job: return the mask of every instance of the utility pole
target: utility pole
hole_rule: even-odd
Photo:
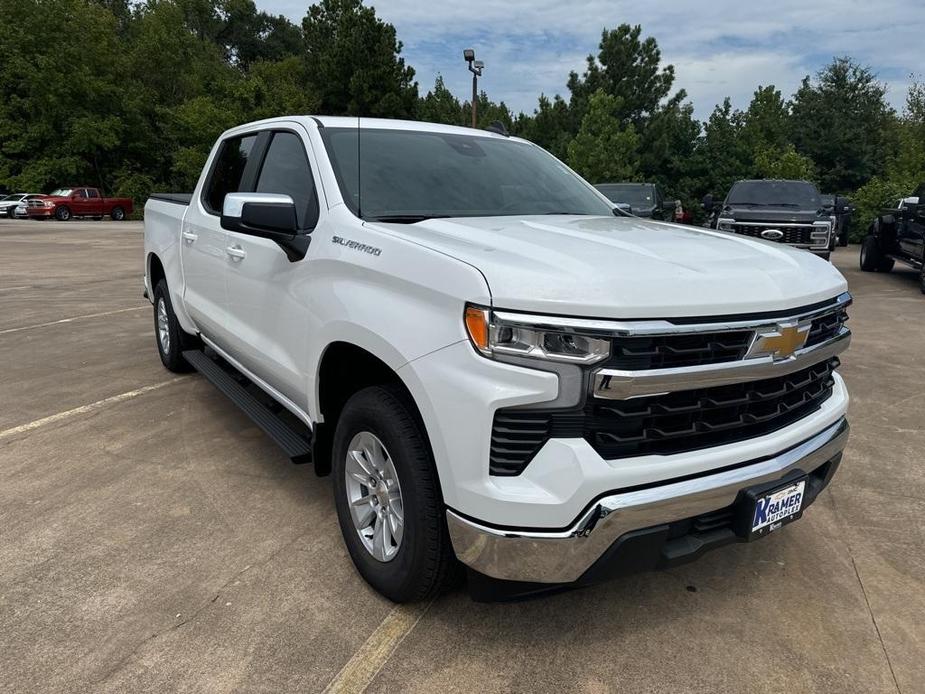
[[[473,73],[472,84],[472,99],[471,103],[472,119],[472,127],[477,128],[477,102],[478,96],[477,81],[479,76],[481,76],[484,65],[484,62],[475,60],[475,54],[473,49],[466,49],[463,51],[465,60],[468,64],[468,70]]]

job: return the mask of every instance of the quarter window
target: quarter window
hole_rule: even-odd
[[[226,194],[241,191],[241,184],[244,171],[257,139],[257,134],[230,138],[222,142],[203,197],[203,204],[212,214],[220,214],[222,209]]]
[[[295,204],[299,229],[312,229],[318,220],[318,201],[312,174],[302,139],[291,132],[275,132],[265,158],[257,181],[256,192],[290,195]]]

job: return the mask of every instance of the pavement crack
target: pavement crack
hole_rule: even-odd
[[[271,553],[257,564],[249,564],[235,573],[220,586],[212,597],[201,604],[188,616],[180,621],[160,629],[150,634],[137,643],[132,649],[109,668],[94,684],[102,685],[125,666],[136,654],[145,648],[148,644],[164,635],[171,633],[195,621],[199,616],[219,599],[224,591],[236,580],[247,571],[266,566],[282,553],[290,548],[296,543],[308,535],[307,531],[297,535]]]
[[[863,581],[861,578],[850,541],[846,532],[842,536],[857,580],[863,596],[873,626],[882,650],[897,692],[903,694],[897,678],[890,657],[874,613],[872,609],[867,591]],[[833,490],[829,490],[829,495],[835,515],[841,518],[838,508]]]

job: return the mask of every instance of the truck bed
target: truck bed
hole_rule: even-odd
[[[152,200],[157,200],[188,206],[192,199],[192,193],[153,193],[148,197]]]

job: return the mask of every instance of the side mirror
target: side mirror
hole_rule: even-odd
[[[311,238],[305,234],[298,234],[298,226],[295,205],[291,197],[287,195],[260,193],[230,193],[225,196],[220,224],[223,229],[268,239],[278,244],[291,261],[301,260],[306,254]]]
[[[680,201],[674,200],[665,200],[662,204],[663,211],[671,212],[675,212]]]
[[[834,210],[837,215],[843,215],[846,211],[847,205],[847,201],[844,197],[840,196],[834,196]]]
[[[710,213],[714,210],[715,204],[712,194],[708,194],[704,195],[702,199],[702,206],[705,212]]]
[[[632,208],[630,204],[624,203],[614,203],[614,216],[632,215]]]

